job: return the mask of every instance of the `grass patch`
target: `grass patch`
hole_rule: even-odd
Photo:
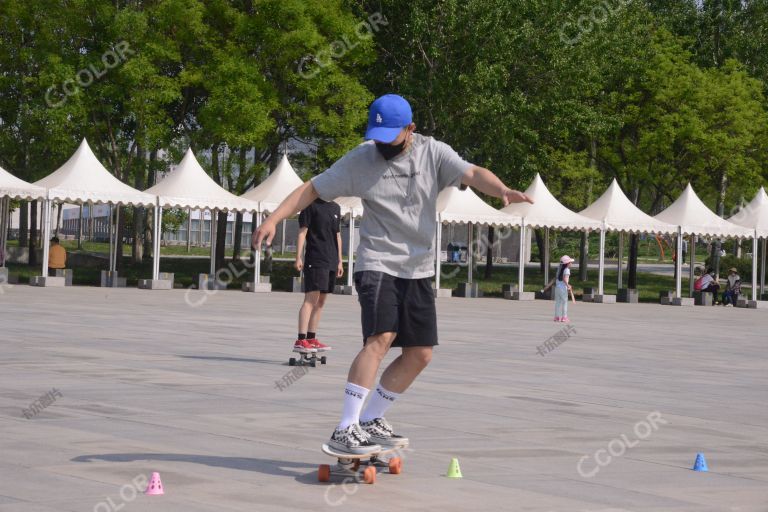
[[[484,277],[485,265],[479,265],[473,275],[473,281],[478,283],[485,296],[502,297],[501,285],[511,283],[516,284],[518,279],[518,266],[494,267],[490,280]],[[659,302],[659,292],[675,289],[675,281],[673,276],[664,276],[637,272],[637,286],[640,302]],[[443,264],[442,269],[441,288],[456,288],[458,283],[467,281],[467,270],[465,266],[459,268],[457,265]],[[590,269],[587,281],[578,281],[578,270],[575,266],[572,270],[571,283],[574,289],[574,295],[578,297],[582,296],[582,288],[587,287],[597,288],[598,274],[597,269]],[[544,285],[543,273],[538,269],[527,268],[525,272],[525,291],[532,292],[540,290]],[[616,294],[618,271],[606,269],[604,280],[604,294]],[[685,274],[682,281],[682,290],[688,290],[688,280]],[[550,273],[550,279],[554,277],[557,270],[553,269]],[[623,279],[626,287],[626,272]]]

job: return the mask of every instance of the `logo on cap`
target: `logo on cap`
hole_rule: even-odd
[[[383,119],[380,113],[377,113],[376,116],[376,122],[377,124],[381,124],[383,121]]]

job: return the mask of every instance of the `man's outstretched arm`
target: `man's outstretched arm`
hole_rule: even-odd
[[[260,248],[262,241],[266,241],[267,245],[271,244],[276,232],[276,227],[281,221],[294,215],[307,207],[319,197],[310,180],[300,186],[289,195],[279,206],[259,227],[252,235],[252,247],[257,250]]]
[[[534,200],[522,192],[510,189],[494,174],[490,170],[476,166],[472,166],[464,175],[462,179],[462,184],[472,187],[490,196],[501,198],[505,207],[511,203],[528,202],[533,204]]]

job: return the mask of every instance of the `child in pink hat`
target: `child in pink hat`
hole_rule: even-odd
[[[572,288],[569,283],[570,273],[570,265],[574,260],[565,254],[560,260],[560,264],[557,273],[555,289],[555,313],[554,322],[569,322],[567,314],[568,300],[569,292]]]

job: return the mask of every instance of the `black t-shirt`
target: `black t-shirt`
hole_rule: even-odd
[[[304,261],[305,268],[317,268],[335,270],[339,264],[338,252],[337,235],[340,231],[341,210],[338,204],[332,201],[327,202],[317,198],[313,203],[301,212],[299,218],[299,228],[308,228],[306,240],[306,251]]]

